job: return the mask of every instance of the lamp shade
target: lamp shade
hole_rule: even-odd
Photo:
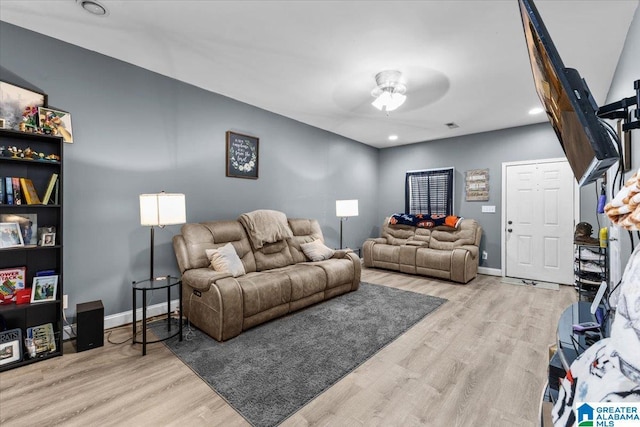
[[[351,200],[336,200],[336,217],[347,217],[358,216],[358,199],[353,199]]]
[[[162,192],[154,194],[140,194],[140,221],[142,226],[160,226],[186,223],[185,195],[178,193],[166,193]]]

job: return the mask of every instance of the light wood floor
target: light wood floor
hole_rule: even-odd
[[[361,280],[446,298],[448,302],[303,408],[282,425],[289,426],[519,426],[537,426],[541,393],[547,376],[548,346],[554,342],[556,323],[562,310],[577,298],[572,287],[563,287],[558,291],[500,283],[500,278],[482,275],[466,285],[365,268]],[[247,422],[162,344],[148,345],[147,356],[142,357],[140,345],[110,344],[105,341],[105,347],[79,353],[68,343],[63,356],[0,374],[0,426],[161,426],[247,426]],[[109,339],[120,343],[130,337],[128,327],[115,330]]]

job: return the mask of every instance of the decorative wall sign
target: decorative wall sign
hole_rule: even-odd
[[[243,178],[258,179],[259,145],[259,138],[228,131],[226,133],[226,176]]]
[[[466,171],[465,187],[466,197],[466,201],[489,201],[489,169],[477,169],[475,170],[470,170]]]

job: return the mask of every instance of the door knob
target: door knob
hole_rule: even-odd
[[[513,230],[510,228],[506,230],[509,232],[510,234]]]
[[[508,224],[511,225],[512,223],[512,221],[508,221]]]

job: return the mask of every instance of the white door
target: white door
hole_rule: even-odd
[[[553,161],[510,165],[505,166],[505,257],[506,261],[505,276],[510,277],[557,283],[573,284],[573,242],[574,220],[574,178],[567,161]]]

